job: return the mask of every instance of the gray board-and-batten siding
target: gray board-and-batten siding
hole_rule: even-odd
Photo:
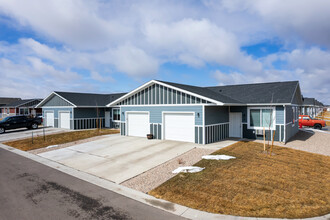
[[[208,101],[195,96],[193,96],[183,92],[157,84],[154,84],[140,91],[133,94],[117,104],[118,105],[147,105],[160,104],[164,105],[171,104],[200,104],[205,103],[203,104],[212,103]]]

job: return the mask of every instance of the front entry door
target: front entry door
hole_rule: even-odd
[[[229,137],[236,137],[241,138],[242,136],[242,117],[242,113],[240,112],[234,113],[229,113]]]

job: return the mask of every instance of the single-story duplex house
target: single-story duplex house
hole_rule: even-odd
[[[4,106],[1,106],[1,109],[2,117],[12,116],[19,115],[29,115],[34,116],[34,117],[42,114],[41,109],[36,107],[41,101],[43,99],[24,99],[22,100],[17,100],[8,104]]]
[[[206,144],[216,142],[229,137],[257,139],[262,139],[263,130],[265,130],[267,137],[275,131],[275,141],[287,142],[292,136],[298,132],[298,108],[302,103],[302,97],[299,82],[295,81],[264,83],[206,87],[193,86],[156,80],[152,80],[117,99],[115,99],[106,106],[110,108],[118,108],[120,116],[120,130],[122,135],[146,137],[149,133],[153,134],[154,138],[159,139],[173,140],[191,142],[201,144]]]
[[[314,98],[303,97],[303,103],[300,111],[302,115],[311,115],[309,116],[314,117],[318,114],[323,110],[323,103],[320,102]]]
[[[1,107],[6,105],[15,101],[21,100],[21,98],[14,98],[4,97],[0,97],[0,118],[2,118],[2,114],[3,110]]]
[[[119,128],[120,116],[119,109],[121,108],[117,107],[112,108],[105,106],[109,103],[123,96],[126,93],[110,94],[98,94],[86,93],[64,92],[54,91],[38,104],[37,108],[42,108],[43,120],[45,126],[55,127],[69,129],[86,129],[100,127]]]

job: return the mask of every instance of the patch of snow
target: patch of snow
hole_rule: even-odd
[[[204,159],[213,160],[224,160],[235,159],[236,157],[225,155],[206,155],[201,157]]]
[[[202,171],[202,170],[206,168],[204,168],[193,166],[189,166],[185,167],[180,167],[176,169],[173,171],[171,172],[174,173],[178,173],[182,172],[185,173],[189,172],[190,173],[194,173]]]
[[[49,145],[51,146],[47,146],[46,149],[57,147],[59,146],[57,145]]]

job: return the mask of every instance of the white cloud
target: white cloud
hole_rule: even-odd
[[[268,82],[292,80],[299,80],[303,95],[307,97],[314,97],[326,103],[330,103],[330,52],[322,50],[318,48],[311,48],[306,50],[300,49],[296,49],[290,52],[272,54],[262,60],[264,67],[264,71],[260,74],[231,72],[227,73],[218,70],[213,72],[213,76],[221,85],[228,84],[250,83],[259,82]],[[283,66],[280,70],[275,68],[276,64],[279,61],[283,62]]]
[[[176,22],[168,24],[154,22],[146,24],[144,33],[147,39],[147,42],[153,45],[154,49],[158,52],[159,56],[163,56],[170,60],[175,60],[182,63],[194,66],[201,66],[206,63],[214,63],[229,66],[233,66],[245,71],[257,72],[261,72],[261,64],[251,58],[240,51],[240,48],[235,36],[231,33],[219,27],[205,19],[200,20],[186,19]]]
[[[116,42],[126,36],[131,31],[125,26],[120,24],[120,20],[115,21],[103,19],[100,15],[102,4],[96,1],[66,0],[52,0],[48,1],[38,0],[25,1],[13,0],[10,1],[2,0],[0,2],[0,11],[16,20],[21,26],[30,27],[37,32],[46,37],[50,37],[59,42],[78,48],[93,49],[98,48],[102,48],[112,42]]]
[[[139,77],[151,75],[155,75],[158,71],[158,61],[154,58],[141,49],[135,47],[131,45],[125,45],[117,48],[115,50],[109,51],[111,61],[118,71],[126,73],[131,76],[135,77]]]

